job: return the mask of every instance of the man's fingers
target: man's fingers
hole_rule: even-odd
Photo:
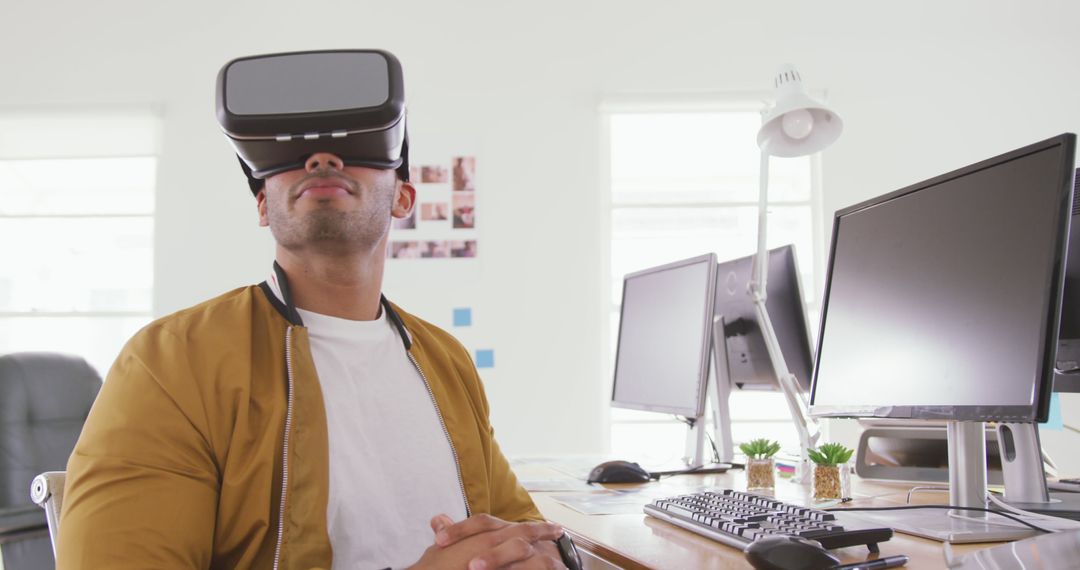
[[[467,570],[494,570],[519,561],[525,560],[533,556],[535,552],[531,542],[521,537],[515,537],[500,543],[490,550],[470,561]]]
[[[453,520],[448,515],[440,514],[431,519],[430,524],[433,532],[437,533],[446,528],[454,524]]]
[[[458,523],[449,526],[436,531],[435,542],[441,547],[445,547],[471,536],[500,529],[512,524],[487,514],[478,514]]]
[[[554,541],[560,538],[564,532],[561,526],[553,523],[545,522],[528,522],[524,523],[517,523],[498,531],[501,540],[508,540],[512,538],[522,538],[531,543],[542,541]]]
[[[550,541],[542,541],[534,543],[533,547],[535,552],[533,556],[527,559],[513,563],[499,570],[566,570],[566,567],[562,560],[560,553],[554,542]]]
[[[491,549],[469,562],[468,570],[492,570],[505,567],[528,569],[546,569],[563,567],[552,554],[558,556],[553,541],[561,537],[564,531],[559,525],[545,522],[514,523],[491,534]]]

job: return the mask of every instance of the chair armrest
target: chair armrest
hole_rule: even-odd
[[[54,471],[40,474],[31,482],[30,496],[32,501],[43,509],[46,517],[47,525],[53,549],[55,555],[66,476],[66,471]]]

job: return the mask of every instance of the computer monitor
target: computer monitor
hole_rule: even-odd
[[[753,259],[753,255],[720,263],[717,274],[715,314],[724,318],[724,330],[728,361],[729,380],[733,387],[744,389],[779,389],[779,384],[767,350],[754,303],[747,291],[747,285],[750,281]],[[810,339],[794,245],[787,245],[770,251],[766,285],[767,293],[766,307],[788,369],[796,377],[799,387],[804,391],[809,392],[813,359]]]
[[[1074,195],[1072,207],[1072,221],[1068,249],[1057,353],[1057,369],[1054,382],[1054,392],[1080,392],[1080,168],[1074,174]]]
[[[985,504],[985,443],[981,421],[1022,422],[1046,421],[1057,346],[1067,244],[1072,205],[1075,135],[1064,134],[838,211],[835,215],[810,403],[812,415],[949,420],[951,501],[955,505]],[[1017,441],[1009,429],[1006,439],[1017,445],[1009,452],[1038,461],[1038,437]],[[972,532],[948,528],[952,519],[936,515],[947,537]],[[1045,478],[1032,476],[1024,484],[1045,486]],[[1003,466],[1008,496],[1011,464]]]
[[[826,415],[994,421],[1046,421],[1056,345],[1064,265],[1072,201],[1074,137],[1065,134],[841,210],[835,216],[811,401],[812,413]]]
[[[627,274],[624,279],[612,399],[613,406],[699,418],[703,415],[710,368],[712,322],[717,263],[715,254],[708,254]]]

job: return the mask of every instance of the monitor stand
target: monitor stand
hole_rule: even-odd
[[[1016,508],[1041,514],[1076,520],[1080,520],[1080,493],[1052,493],[1048,491],[1041,453],[1041,445],[1037,423],[999,423],[997,427],[998,442],[1000,449],[1003,476],[1005,487],[1004,502]]]
[[[715,441],[720,464],[730,465],[734,458],[729,402],[732,384],[725,331],[726,322],[724,315],[716,315],[713,320],[712,341],[712,358],[706,393],[711,403]],[[800,458],[797,463],[793,481],[797,483],[809,483],[811,470],[807,452],[816,443],[819,436],[816,419],[804,415],[805,403],[800,397],[794,376],[787,369],[762,298],[759,303],[755,298],[755,303],[772,364],[800,440]],[[691,468],[701,467],[705,462],[705,418],[703,413],[701,417],[694,418],[687,436],[685,462]],[[815,428],[815,433],[810,434],[810,424]]]
[[[718,462],[724,465],[730,465],[734,458],[734,448],[731,425],[729,402],[731,389],[729,363],[724,338],[724,321],[722,317],[715,317],[712,336],[712,357],[707,382],[707,397],[712,409],[712,431],[715,444],[717,448]],[[694,419],[687,435],[686,453],[684,460],[689,468],[700,468],[707,465],[705,443],[707,427],[704,413],[699,417]]]
[[[936,509],[920,510],[882,511],[856,513],[859,517],[890,526],[896,531],[951,543],[998,542],[1026,538],[1039,533],[1004,517],[984,512],[953,510],[946,513]],[[949,466],[949,504],[953,506],[987,508],[986,455],[985,426],[980,422],[947,421]],[[1045,482],[1036,434],[1036,446],[1029,449],[1030,440],[1019,444],[1014,449],[1024,448],[1038,460],[1039,481],[1045,494]],[[1007,471],[1004,447],[1002,453],[1003,471]],[[1010,476],[1005,474],[1006,489],[1010,488]],[[1013,487],[1021,486],[1013,475]],[[1006,424],[1012,426],[1030,424]]]

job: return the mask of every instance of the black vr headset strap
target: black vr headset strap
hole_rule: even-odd
[[[264,181],[254,177],[250,168],[238,154],[237,158],[246,177],[247,177],[248,183],[253,195],[257,195],[264,185]]]
[[[288,283],[287,276],[282,268],[275,259],[273,266],[277,279],[277,283],[283,299],[285,307],[285,317],[293,324],[299,326],[303,326],[303,322],[296,308],[291,295],[291,291]]]
[[[406,182],[410,182],[409,150],[409,139],[408,132],[406,129],[404,136],[401,154],[401,163],[397,170],[397,174],[400,180]]]
[[[410,351],[412,344],[412,340],[399,314],[394,309],[388,300],[384,295],[380,295],[380,302],[390,321],[398,331],[404,345],[405,350]]]

